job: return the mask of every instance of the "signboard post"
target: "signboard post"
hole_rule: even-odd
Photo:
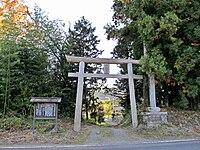
[[[58,111],[58,103],[62,102],[61,101],[61,98],[53,97],[55,98],[45,97],[32,97],[30,102],[33,102],[34,104],[34,109],[33,126],[33,132],[34,134],[35,124],[35,120],[43,119],[45,120],[50,119],[51,121],[51,119],[55,120],[55,130],[57,133],[57,127]]]

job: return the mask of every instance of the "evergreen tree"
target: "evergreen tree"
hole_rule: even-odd
[[[3,114],[3,118],[7,115],[15,115],[19,116],[22,115],[26,116],[31,114],[32,106],[30,103],[30,96],[36,95],[42,86],[45,81],[42,77],[46,75],[47,65],[47,55],[39,51],[38,47],[42,38],[41,34],[32,28],[32,24],[28,18],[27,11],[21,11],[21,4],[12,7],[16,8],[11,10],[11,5],[8,4],[9,11],[4,10],[6,12],[2,15],[7,19],[2,21],[3,22],[0,34],[0,68],[1,66],[0,81],[1,86],[0,89],[0,103],[1,111]],[[20,14],[17,10],[18,6],[20,9]],[[16,1],[11,4],[15,4]],[[46,77],[43,78],[46,79]]]
[[[66,29],[65,24],[59,20],[50,20],[46,14],[38,7],[36,6],[33,13],[28,13],[30,17],[27,22],[23,24],[15,22],[14,23],[12,18],[7,17],[7,19],[4,23],[0,33],[0,89],[0,107],[4,109],[0,109],[0,116],[13,115],[21,116],[22,115],[27,116],[31,114],[32,110],[32,105],[29,98],[33,96],[38,97],[62,97],[62,102],[60,106],[61,113],[65,116],[69,117],[73,117],[74,113],[76,93],[76,86],[77,78],[68,78],[68,72],[73,72],[77,70],[77,65],[68,63],[65,57],[67,55],[85,56],[94,58],[103,52],[97,48],[99,41],[94,34],[95,28],[91,28],[91,23],[83,18],[76,23],[73,30],[69,29]],[[101,71],[101,67],[98,65],[91,64],[86,67],[87,72],[93,73]],[[92,90],[100,86],[96,79],[89,80],[85,80],[85,82]]]
[[[76,89],[76,85],[74,84],[76,80],[73,78],[68,78],[68,72],[72,72],[73,68],[73,65],[69,64],[66,59],[64,55],[69,55],[72,48],[65,25],[62,21],[58,20],[50,20],[48,16],[38,7],[36,5],[35,9],[35,13],[31,15],[31,17],[36,27],[42,34],[42,40],[40,46],[40,48],[43,52],[47,54],[48,58],[48,67],[49,79],[47,83],[46,81],[46,93],[45,91],[43,95],[53,97],[62,97],[60,108],[62,114],[69,117],[73,117],[74,115],[75,101]]]
[[[92,27],[92,25],[88,20],[83,17],[81,17],[81,19],[76,22],[73,29],[69,28],[69,38],[70,42],[73,46],[72,45],[73,49],[72,49],[70,54],[75,56],[86,57],[97,58],[103,51],[98,49],[97,46],[99,44],[100,40],[98,40],[98,38],[94,33],[96,29],[97,28]],[[90,95],[95,91],[103,85],[100,85],[106,81],[101,79],[96,78],[92,78],[90,79],[85,79],[84,82],[84,100],[86,111],[86,116],[88,119],[88,110],[90,102],[94,100],[94,96]],[[100,73],[101,71],[101,65],[95,64],[86,64],[85,67],[85,72],[90,73]],[[78,67],[78,65],[76,68],[77,71]]]
[[[139,1],[141,0],[124,1],[114,0],[113,10],[115,12],[113,17],[114,25],[109,25],[106,27],[108,35],[108,38],[116,38],[120,44],[120,40],[127,40],[128,42],[127,46],[131,47],[131,52],[130,57],[135,58],[142,56],[142,47],[145,42],[147,53],[141,60],[142,70],[149,75],[155,75],[157,82],[158,91],[164,91],[164,94],[161,92],[157,92],[163,95],[157,97],[165,97],[163,101],[165,105],[175,105],[182,108],[187,108],[189,102],[191,106],[198,103],[199,87],[199,58],[199,27],[199,16],[200,12],[199,9],[200,4],[198,0],[185,0],[181,1],[177,0],[166,1],[155,0]],[[126,53],[122,50],[114,51],[114,54],[120,57]]]

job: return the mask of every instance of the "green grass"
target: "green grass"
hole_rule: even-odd
[[[10,117],[6,118],[0,118],[0,129],[5,130],[10,130],[25,129],[30,129],[32,126],[32,121],[33,120],[29,119],[14,117]]]

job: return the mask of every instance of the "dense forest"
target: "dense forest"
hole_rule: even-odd
[[[148,89],[148,76],[155,76],[157,103],[159,107],[172,107],[184,109],[198,109],[200,101],[200,77],[199,73],[200,63],[200,18],[200,12],[199,8],[200,4],[199,0],[181,0],[183,1],[175,0],[144,0],[115,0],[112,8],[114,12],[112,23],[108,23],[105,27],[108,39],[117,39],[117,44],[113,51],[113,58],[125,58],[140,59],[141,67],[139,68],[133,68],[136,73],[144,74],[144,83],[136,82],[138,99],[137,97],[138,102],[141,102],[140,97],[142,97],[148,105]],[[119,89],[127,91],[127,81],[121,80],[118,83]],[[120,66],[122,73],[127,72],[125,66]],[[147,52],[144,56],[144,48],[145,48]],[[123,99],[127,104],[127,97]]]
[[[15,1],[10,0],[8,1],[2,1],[0,11],[1,15],[0,30],[0,70],[0,108],[0,117],[11,116],[28,116],[32,115],[33,106],[30,102],[30,97],[61,97],[62,101],[60,108],[62,116],[73,118],[74,114],[76,92],[76,86],[77,78],[68,78],[68,72],[76,72],[78,68],[76,64],[69,64],[66,59],[65,55],[85,56],[94,58],[99,56],[103,51],[96,48],[100,41],[94,33],[96,29],[88,20],[82,17],[76,22],[75,22],[73,27],[66,27],[65,23],[59,20],[50,20],[48,15],[39,8],[40,7],[35,6],[34,12],[29,12],[28,8],[21,0]],[[100,86],[99,81],[97,84],[97,79],[88,79],[83,82],[91,89],[86,91],[89,93]],[[86,65],[86,72],[101,71],[101,65]]]
[[[65,55],[69,55],[95,58],[102,54],[103,50],[96,48],[100,41],[95,33],[95,27],[93,27],[91,22],[82,16],[73,26],[67,27],[63,21],[57,20],[51,20],[48,15],[36,6],[33,12],[30,12],[28,8],[22,0],[8,0],[4,1],[0,1],[0,109],[0,117],[15,116],[32,116],[33,106],[30,102],[30,97],[62,97],[62,101],[59,108],[61,116],[72,118],[74,114],[77,78],[68,78],[68,72],[75,72],[79,69],[77,64],[71,64],[67,62]],[[118,42],[112,53],[114,58],[123,58],[140,59],[141,67],[133,68],[134,72],[144,75],[144,81],[136,81],[137,93],[137,100],[140,104],[142,96],[148,104],[147,90],[144,90],[148,84],[147,80],[149,75],[154,75],[156,80],[157,103],[159,107],[172,107],[184,109],[198,109],[200,104],[200,20],[200,4],[199,0],[142,0],[113,0],[113,4],[112,8],[114,12],[112,21],[104,27],[108,40],[113,39]],[[102,87],[105,83],[105,79],[100,79],[93,78],[84,80],[84,108],[86,112],[92,109],[89,105],[91,101],[95,101],[94,91]],[[128,85],[126,80],[117,80],[118,92],[124,91],[125,95],[121,97],[124,104],[128,104]],[[102,65],[88,64],[85,70],[91,73],[102,71]],[[120,68],[122,73],[127,73],[126,67],[122,65]],[[143,53],[144,45],[147,50],[146,56]]]

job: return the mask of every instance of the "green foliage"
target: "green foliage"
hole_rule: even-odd
[[[123,118],[122,126],[127,127],[132,125],[131,113],[130,112],[126,114],[124,120]]]
[[[33,96],[38,97],[62,97],[62,101],[60,107],[61,116],[74,117],[75,100],[76,94],[76,78],[68,78],[68,72],[76,72],[78,68],[76,64],[69,64],[64,56],[68,55],[85,56],[92,57],[96,57],[103,52],[97,49],[97,45],[99,42],[98,37],[94,35],[95,28],[92,27],[90,22],[83,17],[75,25],[73,30],[66,28],[64,23],[59,20],[50,20],[48,16],[39,7],[35,6],[34,12],[29,14],[30,16],[30,26],[23,25],[25,31],[22,35],[20,30],[10,23],[10,26],[5,30],[1,29],[0,36],[1,40],[0,41],[0,104],[2,117],[11,116],[32,116],[33,108],[29,98]],[[87,72],[93,73],[95,71],[99,71],[101,70],[100,66],[94,65],[87,65]],[[96,79],[88,80],[85,83],[94,89],[99,86]]]
[[[24,118],[12,117],[7,117],[9,118],[0,119],[0,129],[5,130],[13,130],[26,129],[30,129],[32,126],[32,120],[28,120]]]
[[[85,17],[81,17],[75,24],[73,28],[69,28],[69,31],[68,40],[71,46],[70,53],[70,55],[85,57],[97,58],[101,53],[102,55],[103,50],[99,50],[97,47],[100,41],[96,35],[94,34],[96,29],[95,27],[92,27],[92,23],[88,21]],[[89,78],[85,78],[84,81],[84,97],[83,101],[86,113],[86,119],[90,118],[89,117],[88,115],[90,111],[91,112],[96,113],[96,109],[97,107],[95,102],[96,100],[94,97],[94,92],[98,89],[105,83],[105,79],[93,78],[87,79]],[[90,73],[98,73],[102,72],[101,65],[97,64],[85,64],[85,72]],[[78,70],[78,66],[77,65],[73,65],[73,72],[77,71]]]
[[[166,67],[165,62],[166,64],[166,58],[161,54],[163,53],[160,53],[158,49],[154,48],[156,49],[151,50],[154,52],[150,54],[152,55],[150,56],[147,54],[141,57],[140,61],[141,65],[141,69],[142,71],[147,73],[149,76],[153,75],[160,79],[165,79],[170,73],[170,72]]]
[[[113,22],[115,24],[110,24],[105,27],[108,38],[117,39],[118,43],[114,50],[113,55],[116,58],[125,58],[129,57],[133,59],[142,57],[140,61],[141,63],[141,70],[146,74],[156,76],[156,80],[160,82],[164,90],[165,95],[160,95],[157,97],[164,97],[165,101],[170,97],[169,104],[173,104],[175,102],[179,102],[178,97],[184,98],[178,91],[180,88],[187,100],[182,100],[185,102],[191,99],[198,101],[195,97],[199,96],[200,90],[199,92],[200,86],[198,82],[199,74],[199,57],[200,45],[199,38],[200,26],[199,17],[200,12],[199,8],[200,4],[199,0],[171,0],[169,1],[165,0],[161,1],[149,0],[144,1],[138,0],[130,1],[128,4],[117,0],[114,0],[113,11],[114,9]],[[146,45],[147,52],[146,56],[143,56],[143,44]],[[175,90],[171,93],[171,89]],[[125,71],[125,70],[122,66],[122,70]]]
[[[189,103],[185,95],[182,91],[179,91],[180,96],[180,100],[175,103],[175,106],[176,108],[185,109],[183,110],[188,109],[189,105],[188,106]]]
[[[2,57],[0,62],[0,66],[2,66],[2,71],[0,75],[2,80],[0,80],[2,87],[0,90],[1,95],[0,100],[1,101],[0,105],[3,106],[3,117],[11,115],[9,112],[17,111],[14,113],[18,116],[24,115],[25,116],[29,116],[32,110],[32,106],[30,103],[30,97],[38,94],[41,89],[43,89],[45,81],[48,77],[47,76],[47,64],[48,66],[47,58],[47,54],[42,51],[39,47],[40,43],[42,39],[42,34],[34,29],[24,25],[24,27],[26,30],[26,34],[20,35],[20,30],[10,25],[10,30],[2,32],[2,38],[0,46],[0,57]],[[14,28],[15,28],[14,32],[8,32]]]
[[[96,29],[95,27],[92,27],[92,25],[88,20],[83,17],[85,16],[83,16],[76,22],[73,28],[69,28],[69,38],[71,42],[73,48],[71,51],[75,56],[90,57],[95,58],[101,54],[102,54],[103,51],[102,50],[98,50],[97,45],[99,44],[100,40],[98,40],[98,38],[94,33]]]

